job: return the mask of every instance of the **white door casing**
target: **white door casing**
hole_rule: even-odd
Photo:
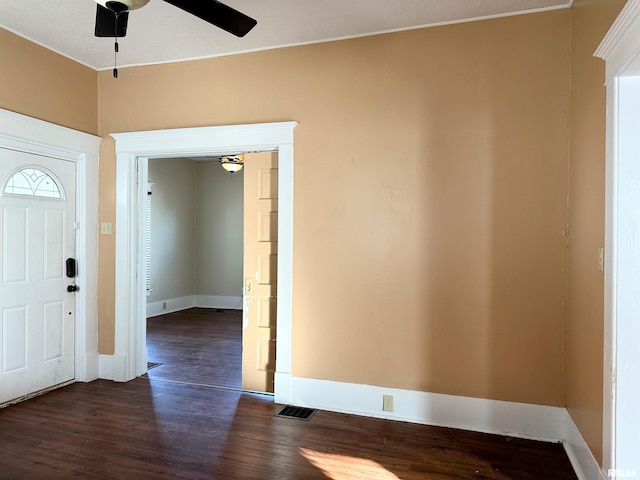
[[[18,400],[75,379],[74,364],[75,294],[67,291],[67,285],[76,281],[66,277],[65,262],[67,258],[75,258],[75,163],[7,149],[0,148],[0,259],[0,404]]]
[[[0,109],[0,148],[68,161],[75,165],[76,177],[76,227],[75,234],[76,252],[79,268],[75,283],[81,288],[75,295],[75,381],[90,381],[98,378],[97,323],[97,277],[98,203],[98,165],[100,137],[88,134],[5,110]]]
[[[212,156],[243,152],[276,151],[279,157],[278,182],[279,186],[278,265],[277,345],[275,383],[275,402],[287,403],[290,395],[292,296],[293,214],[293,172],[294,166],[293,131],[298,122],[279,122],[274,123],[205,127],[112,134],[116,142],[116,235],[115,350],[113,355],[100,355],[100,377],[121,381],[128,381],[146,372],[146,310],[144,237],[146,225],[143,206],[146,193],[145,185],[148,179],[148,160],[154,158]]]
[[[640,476],[640,418],[637,407],[640,397],[640,350],[637,345],[640,338],[640,102],[640,0],[628,0],[594,55],[605,60],[605,82],[607,89],[607,138],[605,192],[605,287],[603,413],[603,470],[616,476]]]

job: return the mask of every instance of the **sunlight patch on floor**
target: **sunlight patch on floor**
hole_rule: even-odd
[[[400,478],[386,469],[381,465],[373,460],[362,458],[352,457],[344,455],[324,453],[304,448],[299,448],[300,453],[314,466],[320,470],[329,478],[333,480],[353,480],[360,479],[391,480],[400,480]]]

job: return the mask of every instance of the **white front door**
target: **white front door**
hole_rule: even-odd
[[[76,174],[74,162],[56,159],[0,148],[0,405],[74,379],[74,333],[75,311],[74,292],[67,292],[67,287],[74,284],[74,278],[67,278],[66,259],[75,257],[75,196]]]

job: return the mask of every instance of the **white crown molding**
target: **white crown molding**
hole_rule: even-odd
[[[640,54],[640,49],[632,39],[640,37],[640,0],[628,0],[609,30],[594,53],[594,56],[606,60],[606,72],[605,79],[607,84],[616,76],[621,74]]]

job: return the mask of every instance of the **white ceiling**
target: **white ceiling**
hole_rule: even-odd
[[[237,38],[161,0],[152,0],[148,5],[130,13],[127,36],[120,40],[119,66],[160,63],[215,56],[368,35],[384,32],[550,9],[569,7],[572,0],[222,0],[228,5],[256,19],[258,25],[243,38]],[[0,26],[48,48],[98,70],[112,68],[114,59],[113,39],[93,37],[96,5],[93,0],[0,0]]]

